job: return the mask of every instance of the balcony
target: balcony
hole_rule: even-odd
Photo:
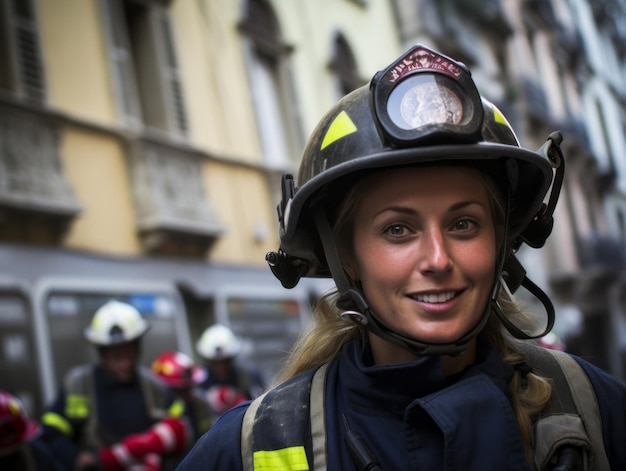
[[[60,243],[73,219],[81,212],[81,207],[74,195],[63,173],[59,155],[59,141],[60,127],[57,119],[52,115],[33,111],[28,108],[8,102],[0,102],[0,239],[12,242],[26,242],[48,244],[56,244]]]
[[[490,32],[500,40],[510,35],[513,31],[503,11],[499,0],[466,0],[461,2],[457,2],[457,6],[458,12],[463,19],[474,19],[479,25],[483,26],[485,32]]]
[[[544,0],[525,0],[524,5],[526,11],[530,12],[534,12],[536,16],[542,20],[548,27],[553,28],[558,27],[558,23],[557,18],[553,9],[551,3]]]
[[[563,120],[559,120],[555,123],[556,127],[560,130],[564,138],[564,144],[567,146],[574,146],[580,151],[591,153],[589,139],[587,131],[583,122],[580,118],[570,116]]]
[[[578,253],[579,263],[582,270],[588,270],[594,268],[602,268],[611,271],[623,271],[626,267],[626,260],[623,248],[618,240],[611,237],[592,234],[578,240]]]
[[[211,209],[206,202],[202,180],[201,156],[177,147],[144,138],[134,143],[130,153],[131,169],[137,212],[137,221],[138,231],[144,250],[152,254],[196,258],[205,256],[223,231],[223,227],[218,223]]]
[[[522,99],[525,104],[527,113],[538,121],[545,122],[549,119],[549,111],[547,99],[544,91],[540,84],[536,80],[526,77],[521,80],[521,86],[523,95]]]

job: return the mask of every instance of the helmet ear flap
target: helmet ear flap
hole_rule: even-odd
[[[554,225],[554,220],[551,214],[547,214],[547,205],[543,203],[537,215],[528,225],[520,235],[519,240],[519,245],[523,242],[534,248],[541,248],[551,233]]]
[[[308,270],[308,265],[305,260],[290,256],[281,249],[276,252],[268,252],[265,257],[265,259],[274,275],[281,283],[284,288],[291,289],[297,285],[301,277],[305,275]]]
[[[544,154],[552,167],[556,170],[548,203],[543,203],[536,215],[528,224],[520,234],[518,246],[523,242],[534,248],[541,248],[551,233],[554,225],[553,215],[559,196],[564,177],[565,167],[565,162],[560,145],[563,139],[562,135],[559,131],[555,131],[548,136],[547,140],[538,152]]]

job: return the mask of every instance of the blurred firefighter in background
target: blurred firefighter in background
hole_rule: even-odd
[[[153,362],[151,366],[153,372],[175,391],[179,398],[185,402],[185,415],[189,418],[193,431],[194,441],[209,429],[215,418],[213,411],[202,392],[198,387],[199,383],[206,379],[207,373],[200,365],[195,364],[189,356],[181,352],[166,351],[160,354]]]
[[[20,400],[15,396],[4,390],[0,390],[0,469],[14,471],[62,471],[63,469],[53,456],[46,443],[41,440],[41,432],[42,428],[40,424],[28,417]]]
[[[242,342],[231,329],[220,323],[216,323],[205,330],[197,342],[196,349],[199,355],[205,360],[208,373],[207,377],[199,386],[205,393],[206,398],[216,414],[220,415],[236,405],[247,400],[254,399],[263,393],[265,389],[265,383],[259,372],[238,364],[236,359],[242,350]]]
[[[184,403],[176,398],[176,394],[149,370],[139,365],[142,338],[150,327],[135,307],[112,299],[97,310],[85,332],[86,339],[98,349],[100,363],[75,366],[66,376],[56,398],[42,416],[45,440],[66,469],[75,471],[91,469],[115,470],[127,469],[138,464],[145,469],[159,470],[172,468],[192,440],[191,426],[184,414]]]

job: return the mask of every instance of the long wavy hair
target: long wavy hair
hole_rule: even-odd
[[[333,291],[319,298],[313,311],[313,321],[308,329],[300,336],[279,375],[277,381],[282,382],[300,373],[330,362],[339,355],[344,345],[357,338],[366,339],[367,331],[365,327],[343,319],[339,315],[342,311],[336,304],[338,293]],[[534,440],[533,425],[534,419],[543,409],[550,399],[551,387],[547,380],[523,368],[525,364],[525,356],[518,346],[520,341],[512,337],[495,314],[491,313],[482,335],[490,341],[500,353],[503,359],[513,367],[515,372],[509,386],[510,398],[516,417],[529,466],[534,469]],[[334,236],[340,256],[351,255],[355,214],[368,183],[367,176],[345,186],[350,188],[330,215]],[[505,238],[505,206],[502,190],[487,173],[481,171],[489,197],[496,233],[496,249],[499,253]],[[498,294],[498,302],[503,314],[516,325],[528,327],[536,324],[536,320],[513,299],[504,288]]]

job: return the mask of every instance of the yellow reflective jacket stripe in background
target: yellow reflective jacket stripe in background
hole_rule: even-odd
[[[42,424],[55,428],[61,431],[65,435],[70,437],[73,433],[73,428],[70,422],[60,415],[56,413],[52,412],[47,412],[42,415],[41,420]]]

